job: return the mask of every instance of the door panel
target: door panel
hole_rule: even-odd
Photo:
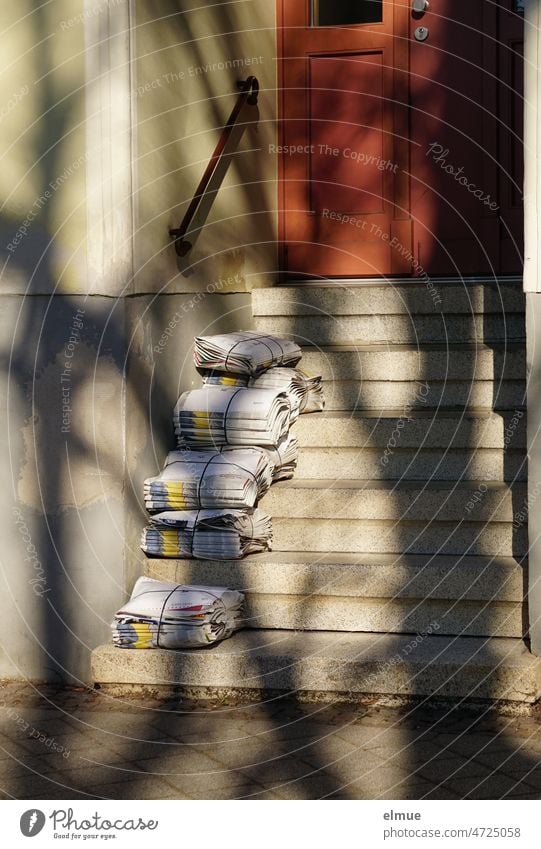
[[[429,30],[429,38],[423,42],[411,41],[410,54],[411,200],[415,249],[422,267],[434,273],[468,274],[497,268],[499,259],[497,169],[497,88],[496,65],[497,7],[492,3],[467,0],[433,0],[422,22]]]
[[[284,0],[282,7],[282,65],[281,140],[284,150],[281,163],[283,268],[294,274],[333,276],[508,273],[521,272],[522,228],[522,100],[521,18],[514,13],[515,0],[503,0],[499,4],[486,0],[432,0],[427,13],[413,14],[409,0],[363,1]],[[427,27],[429,37],[420,42],[413,36],[417,26]]]
[[[309,96],[309,116],[310,146],[308,179],[311,199],[310,210],[318,215],[328,208],[343,213],[383,213],[384,182],[382,169],[377,166],[383,159],[384,152],[383,51],[341,56],[312,56],[309,60],[310,81]],[[364,124],[352,121],[352,115],[363,116]],[[362,149],[359,143],[360,131],[363,138]]]
[[[409,211],[395,207],[399,197],[398,158],[404,173],[408,168],[408,148],[394,128],[400,124],[399,110],[404,107],[395,95],[401,84],[395,76],[395,41],[392,36],[397,27],[393,4],[382,3],[383,19],[382,23],[347,27],[310,27],[310,3],[284,3],[285,25],[283,29],[282,143],[285,149],[282,160],[283,216],[282,228],[287,249],[287,269],[297,274],[350,276],[400,272],[409,265],[390,249],[390,235],[399,230],[403,218],[409,219]],[[411,229],[408,224],[401,234],[411,248]],[[406,34],[407,15],[402,15],[402,28]],[[403,61],[408,57],[398,51],[397,56]]]

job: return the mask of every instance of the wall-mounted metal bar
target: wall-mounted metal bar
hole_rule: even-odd
[[[219,166],[237,121],[245,104],[256,105],[258,100],[259,88],[258,79],[254,76],[249,76],[246,80],[237,83],[240,92],[234,107],[223,129],[211,158],[198,185],[194,195],[178,228],[169,230],[169,235],[175,239],[175,249],[178,256],[183,257],[189,252],[193,245],[189,239],[185,238],[208,189],[214,175]]]

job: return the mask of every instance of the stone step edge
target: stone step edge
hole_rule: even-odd
[[[317,353],[327,354],[338,353],[390,353],[411,352],[418,353],[426,350],[427,353],[441,351],[485,352],[489,354],[495,353],[526,354],[525,342],[518,340],[501,340],[496,346],[481,340],[468,340],[464,341],[454,340],[448,342],[427,340],[416,342],[404,342],[388,343],[384,342],[334,343],[326,343],[317,349]],[[300,344],[301,351],[306,351],[311,357],[314,353],[313,346]]]
[[[306,276],[297,279],[293,277],[289,278],[285,281],[278,280],[270,285],[260,288],[269,288],[286,289],[307,286],[330,288],[353,288],[372,287],[376,288],[401,287],[413,287],[426,288],[426,280],[408,276],[351,277],[318,277],[314,278]],[[521,284],[523,280],[522,275],[516,274],[502,275],[470,275],[448,276],[428,278],[441,285],[466,287],[469,285],[490,286],[496,289],[501,286],[516,286]]]
[[[305,284],[298,286],[293,284],[255,288],[252,292],[252,308],[255,317],[278,314],[290,305],[301,310],[311,309],[315,311],[344,315],[370,314],[376,310],[393,309],[388,314],[403,315],[414,309],[423,315],[492,314],[501,314],[503,310],[523,315],[525,311],[525,294],[516,284],[487,287],[486,282],[467,287],[462,284],[447,284],[441,287],[442,293],[455,295],[453,301],[443,304],[434,302],[424,284],[394,285],[390,283],[377,286],[348,285],[348,280],[341,285],[336,282],[329,285],[315,285]],[[434,280],[434,287],[440,286],[439,280]],[[399,296],[402,290],[406,297]]]
[[[268,492],[277,492],[283,490],[306,489],[312,491],[339,490],[354,490],[365,491],[373,489],[381,491],[412,491],[420,490],[425,491],[438,490],[461,493],[477,491],[480,485],[485,485],[489,491],[505,495],[512,494],[513,488],[508,483],[499,481],[470,480],[452,481],[412,481],[401,478],[384,481],[377,479],[346,479],[335,482],[335,483],[319,479],[293,477],[287,480],[277,481]],[[516,491],[526,492],[526,486],[523,481],[516,485]]]
[[[209,582],[214,585],[226,585],[252,595],[278,595],[291,597],[348,598],[394,602],[429,600],[436,601],[459,600],[465,602],[522,603],[524,599],[523,582],[527,562],[510,557],[425,555],[413,556],[334,554],[311,555],[304,552],[302,557],[282,551],[249,556],[239,561],[161,558],[144,557],[143,574],[170,582],[185,583]]]
[[[389,695],[490,699],[534,703],[541,694],[541,661],[530,653],[520,638],[445,637],[432,634],[411,635],[328,632],[261,630],[247,629],[208,649],[183,651],[118,649],[111,645],[100,646],[92,652],[91,677],[94,684],[139,685],[154,687],[211,687],[246,690],[274,690],[291,693],[307,691],[357,694],[366,693]]]
[[[449,407],[434,409],[424,407],[406,408],[402,407],[382,410],[357,408],[351,411],[332,410],[300,416],[292,428],[292,433],[298,437],[301,448],[332,447],[336,449],[353,447],[368,448],[386,447],[390,434],[396,427],[398,422],[408,423],[402,429],[401,448],[414,448],[421,451],[430,448],[468,449],[472,452],[482,448],[501,450],[505,447],[525,451],[525,429],[526,421],[523,408],[517,407],[512,411],[496,411],[486,408],[453,409]],[[414,441],[409,432],[416,434]],[[422,427],[422,437],[417,433]]]

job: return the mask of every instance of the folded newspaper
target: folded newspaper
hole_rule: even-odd
[[[169,452],[164,468],[158,476],[149,478],[144,483],[145,506],[149,512],[171,510],[190,510],[202,508],[235,508],[252,507],[269,488],[275,476],[274,463],[265,449],[256,447],[236,448],[223,447],[217,450],[194,450],[189,447]],[[276,459],[279,464],[281,459],[279,454]],[[284,450],[284,459],[288,461]]]
[[[256,508],[252,510],[223,509],[190,511],[166,511],[150,517],[150,525],[142,532],[141,547],[144,552],[151,556],[170,558],[191,557],[205,559],[239,559],[248,554],[271,549],[272,529],[271,518],[262,509]]]
[[[323,392],[321,375],[310,377],[304,373],[301,369],[276,367],[268,370],[258,377],[250,379],[249,386],[256,388],[263,388],[284,391],[289,399],[292,407],[292,418],[295,418],[301,413],[323,410],[325,402]]]
[[[291,404],[292,412],[292,422],[296,419],[299,413],[305,413],[323,410],[325,405],[321,375],[310,376],[298,368],[276,367],[267,370],[257,377],[250,378],[246,375],[240,375],[226,374],[221,372],[200,370],[203,381],[205,385],[240,386],[274,389],[285,392]]]
[[[137,580],[129,601],[116,613],[112,626],[114,645],[120,648],[148,649],[157,648],[175,649],[205,647],[228,637],[243,624],[242,615],[243,594],[237,591],[221,587],[189,586],[170,584],[146,577],[142,577]]]
[[[247,387],[251,379],[249,375],[237,374],[230,374],[214,370],[213,369],[209,370],[200,368],[198,371],[205,385],[226,386]]]
[[[174,414],[175,432],[180,446],[187,444],[207,446],[235,445],[276,447],[289,431],[291,406],[285,393],[272,389],[257,389],[241,387],[203,386],[204,387],[182,393],[175,407]]]
[[[300,347],[293,341],[271,335],[262,334],[256,331],[243,331],[209,336],[195,337],[194,360],[197,367],[236,374],[244,374],[255,376],[273,366],[293,366],[299,362],[302,355]]]
[[[265,449],[273,466],[273,481],[288,479],[292,477],[296,468],[298,459],[298,439],[294,436],[289,434],[280,441],[277,447]]]

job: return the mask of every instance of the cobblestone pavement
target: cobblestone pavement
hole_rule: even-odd
[[[56,690],[3,684],[1,697],[0,786],[4,798],[60,799],[106,798],[237,799],[458,799],[541,798],[541,711],[525,716],[497,714],[481,706],[476,712],[458,707],[420,705],[391,708],[380,705],[299,704],[279,696],[262,703],[244,703],[226,699],[190,701],[112,695],[87,689]]]

